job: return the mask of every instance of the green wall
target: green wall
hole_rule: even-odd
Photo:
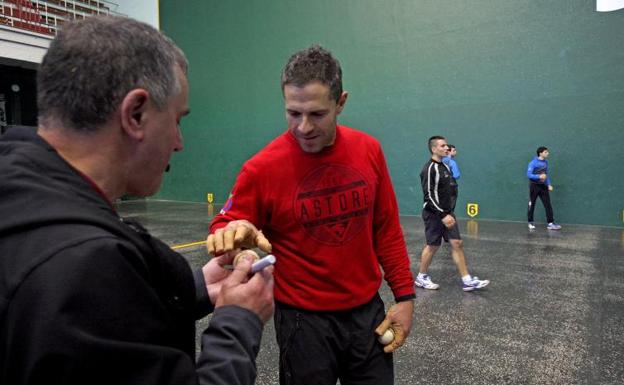
[[[242,163],[285,129],[279,74],[290,53],[318,42],[332,51],[343,64],[345,88],[351,95],[339,122],[373,134],[382,141],[403,215],[419,215],[423,198],[418,173],[429,156],[425,141],[430,135],[441,134],[458,147],[458,162],[462,171],[457,215],[466,217],[465,204],[473,201],[480,205],[479,218],[525,221],[528,192],[525,170],[538,145],[550,147],[551,178],[556,190],[552,195],[557,222],[622,226],[624,199],[624,11],[596,13],[594,1],[580,0],[426,0],[192,0],[186,1],[160,0],[161,28],[185,50],[190,61],[191,115],[182,122],[186,150],[175,156],[158,198],[204,202],[207,192],[214,192],[216,203],[224,201]],[[538,202],[536,220],[544,221],[544,211]]]

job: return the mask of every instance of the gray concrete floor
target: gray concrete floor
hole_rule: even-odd
[[[429,273],[441,287],[438,291],[417,290],[415,321],[409,340],[395,355],[396,385],[438,384],[624,384],[624,228],[566,225],[558,232],[546,230],[543,224],[530,233],[525,223],[479,220],[473,221],[459,220],[470,273],[492,281],[487,291],[463,293],[447,246],[443,246],[434,258]],[[172,246],[205,240],[208,221],[221,207],[215,206],[212,211],[206,204],[153,201],[126,201],[119,205],[120,214],[140,220],[153,234]],[[270,321],[266,326],[258,361],[258,385],[277,384],[278,349],[275,342],[273,326]],[[421,217],[401,217],[413,269],[416,273],[425,237]],[[202,244],[178,249],[193,266],[199,267],[209,258]],[[387,305],[392,303],[392,293],[384,283],[380,292]],[[209,317],[198,324],[198,337],[209,321]]]

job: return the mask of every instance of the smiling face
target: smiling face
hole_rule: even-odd
[[[300,87],[288,84],[284,86],[284,94],[286,117],[288,128],[297,140],[302,150],[307,153],[317,153],[334,143],[336,135],[337,116],[342,112],[347,98],[347,93],[343,92],[338,101],[331,98],[329,86],[319,82],[312,82]]]

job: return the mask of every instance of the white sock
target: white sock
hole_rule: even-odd
[[[472,278],[470,274],[469,274],[467,275],[466,275],[462,277],[462,281],[465,283],[470,283],[472,280]]]

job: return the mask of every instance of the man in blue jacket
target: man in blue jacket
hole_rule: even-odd
[[[536,150],[537,156],[528,164],[527,175],[529,182],[529,188],[530,198],[528,208],[528,228],[531,230],[535,229],[534,220],[534,206],[538,196],[540,198],[545,208],[548,223],[547,228],[551,230],[558,230],[562,227],[554,222],[553,211],[550,201],[549,192],[553,190],[548,173],[548,162],[546,159],[549,155],[549,150],[545,147],[541,146]]]
[[[448,166],[451,171],[452,177],[451,181],[452,191],[452,209],[454,212],[458,195],[458,185],[457,181],[461,175],[459,167],[454,159],[457,153],[456,146],[452,144],[448,144],[448,150],[447,155],[442,159],[444,164]]]

